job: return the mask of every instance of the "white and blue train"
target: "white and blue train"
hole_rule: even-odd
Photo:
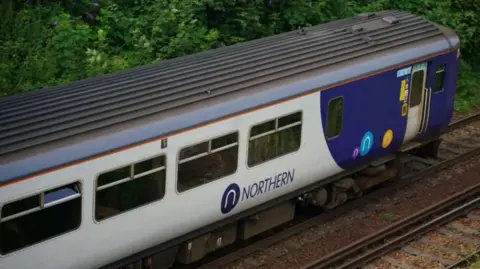
[[[331,208],[372,185],[399,174],[396,155],[415,148],[434,155],[439,135],[452,118],[459,51],[459,38],[452,30],[404,12],[386,11],[362,15],[317,26],[85,80],[57,87],[0,99],[0,269],[170,268],[174,262],[188,264],[199,260],[207,254],[236,241],[246,239],[293,219],[297,202]]]

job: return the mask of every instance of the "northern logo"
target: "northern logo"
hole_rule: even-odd
[[[265,193],[293,182],[295,171],[294,169],[288,171],[282,172],[273,177],[269,177],[265,179],[251,184],[245,187],[241,188],[238,184],[234,183],[229,184],[224,192],[221,200],[221,204],[220,208],[222,213],[226,214],[232,211],[240,201],[248,200],[257,196]]]
[[[226,189],[222,197],[221,204],[221,212],[224,214],[228,213],[236,206],[239,201],[241,193],[240,192],[240,187],[235,183],[231,183]]]

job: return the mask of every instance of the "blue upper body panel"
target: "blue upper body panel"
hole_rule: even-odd
[[[328,106],[329,102],[335,98],[343,97],[343,121],[340,134],[327,140],[328,147],[334,159],[341,168],[346,169],[370,162],[374,159],[387,155],[397,150],[402,144],[406,130],[408,114],[402,114],[402,106],[404,102],[401,98],[401,90],[402,80],[407,80],[406,84],[410,84],[411,70],[403,74],[401,70],[408,70],[413,64],[398,68],[324,91],[321,95],[321,115],[325,138],[326,137]],[[438,136],[441,130],[448,125],[452,115],[457,69],[457,52],[451,52],[423,61],[428,63],[426,87],[434,87],[436,67],[441,64],[446,64],[445,73],[445,90],[432,94],[428,126],[425,133],[418,136]],[[394,135],[390,144],[384,148],[382,142],[387,131]]]
[[[390,53],[385,53],[351,65],[346,65],[307,79],[301,80],[222,103],[200,109],[146,125],[92,139],[46,152],[30,157],[5,163],[0,166],[0,186],[31,175],[87,159],[178,132],[190,128],[284,100],[317,91],[322,88],[377,72],[389,67],[415,61],[421,58],[444,52],[455,48],[445,39]],[[374,133],[376,141],[385,132],[385,128],[392,128],[395,138],[400,137],[404,127],[404,120],[400,115],[398,100],[398,80],[395,76],[397,71],[388,72],[322,92],[322,109],[326,108],[325,103],[332,97],[342,93],[359,99],[355,102],[351,100],[346,100],[345,107],[346,111],[344,127],[341,138],[329,141],[329,146],[336,159],[345,159],[342,166],[354,164],[346,158],[359,143],[359,139],[368,129]],[[387,84],[396,89],[391,91],[378,91],[378,87],[386,88]],[[390,151],[399,146],[400,141],[396,140],[388,150]],[[368,156],[377,156],[377,148]],[[382,124],[373,122],[378,120],[379,116]]]

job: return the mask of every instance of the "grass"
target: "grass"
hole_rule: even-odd
[[[398,216],[395,215],[390,213],[385,213],[383,214],[382,214],[378,217],[382,220],[390,222],[396,222],[394,221],[398,220]]]

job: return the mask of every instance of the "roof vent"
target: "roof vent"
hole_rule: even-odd
[[[362,13],[358,15],[360,18],[365,19],[369,19],[374,17],[377,15],[374,13]]]
[[[382,19],[382,20],[390,24],[395,24],[399,22],[399,21],[396,17],[392,16],[388,16],[383,18]]]
[[[375,45],[376,43],[376,41],[370,36],[366,36],[361,38],[368,44],[371,45]]]
[[[297,33],[301,35],[306,35],[307,34],[307,30],[304,28],[299,28]]]
[[[336,29],[333,31],[334,33],[345,32],[347,31],[347,28],[338,28],[340,29]]]
[[[353,33],[354,32],[362,32],[363,30],[363,26],[355,25],[351,27]]]

